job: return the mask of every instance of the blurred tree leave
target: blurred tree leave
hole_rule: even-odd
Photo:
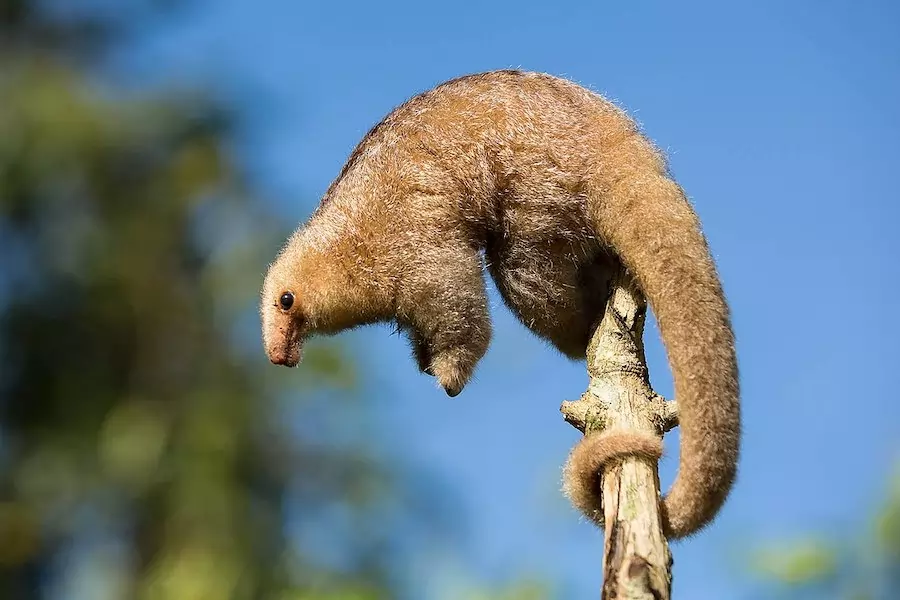
[[[540,583],[528,581],[522,581],[492,589],[475,589],[469,590],[462,596],[468,600],[545,600],[552,597],[546,586]]]
[[[391,598],[391,565],[399,523],[416,515],[399,504],[397,474],[363,437],[328,444],[328,429],[306,437],[291,422],[304,413],[327,425],[366,420],[365,407],[354,390],[357,375],[338,344],[315,344],[299,374],[265,366],[255,326],[255,297],[264,264],[285,232],[275,224],[229,148],[237,118],[225,105],[202,90],[121,91],[104,86],[94,66],[113,45],[126,39],[133,17],[172,3],[134,2],[125,10],[110,10],[117,4],[1,0],[0,5],[0,598],[137,598],[141,599],[316,598]],[[339,402],[320,402],[320,390],[341,388]]]
[[[754,572],[763,580],[769,582],[768,589],[771,597],[800,598],[828,598],[852,600],[891,600],[900,597],[900,467],[890,483],[885,501],[867,527],[862,528],[859,536],[854,539],[835,539],[824,536],[812,536],[806,539],[772,544],[758,552],[752,561]]]

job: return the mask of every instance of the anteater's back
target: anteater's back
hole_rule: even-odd
[[[486,250],[488,267],[507,305],[537,334],[551,341],[560,350],[573,358],[583,357],[590,330],[606,301],[608,280],[615,262],[598,237],[587,210],[587,192],[601,190],[617,176],[617,150],[626,139],[646,149],[643,170],[660,170],[663,162],[623,112],[600,96],[570,82],[547,75],[514,71],[498,71],[455,79],[408,101],[390,114],[367,135],[348,162],[344,175],[352,180],[358,175],[379,182],[379,189],[391,190],[383,218],[397,224],[397,232],[420,228],[424,219],[448,235],[466,232],[473,246]]]

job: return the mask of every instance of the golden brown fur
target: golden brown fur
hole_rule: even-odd
[[[393,321],[410,337],[420,369],[434,375],[450,396],[460,392],[488,347],[491,332],[483,274],[484,262],[505,302],[526,326],[571,358],[583,358],[592,326],[603,313],[610,277],[620,262],[632,272],[655,311],[670,360],[680,412],[682,446],[679,475],[665,501],[668,533],[675,537],[685,536],[710,522],[724,501],[734,479],[739,447],[739,415],[737,369],[729,313],[715,268],[698,221],[682,190],[668,175],[664,159],[624,113],[598,95],[569,82],[542,74],[502,71],[458,78],[412,99],[387,116],[361,142],[307,224],[298,229],[271,266],[262,291],[263,336],[268,356],[277,364],[296,365],[303,339],[313,333],[331,333],[370,322]],[[278,304],[285,291],[296,300],[287,311]],[[596,471],[603,463],[592,460],[582,467]]]
[[[653,460],[659,459],[662,455],[662,444],[660,439],[649,435],[627,431],[608,430],[602,433],[585,436],[573,450],[566,465],[564,475],[565,491],[575,507],[597,524],[602,526],[604,518],[600,475],[603,467],[612,460],[629,456],[636,456]]]

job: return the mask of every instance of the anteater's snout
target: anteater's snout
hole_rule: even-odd
[[[293,335],[288,332],[279,332],[275,339],[267,340],[266,351],[268,358],[272,364],[290,367],[294,367],[300,363],[301,357],[301,344],[296,335]]]

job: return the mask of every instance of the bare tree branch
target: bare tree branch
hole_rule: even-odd
[[[660,436],[677,425],[677,405],[654,393],[650,387],[642,338],[647,305],[642,295],[625,275],[621,275],[613,284],[605,314],[588,347],[588,371],[591,379],[589,389],[578,401],[564,402],[561,409],[566,421],[588,435],[610,428],[632,430]],[[672,558],[662,529],[657,461],[637,457],[630,457],[607,464],[600,477],[605,529],[603,599],[666,600],[670,599]]]

